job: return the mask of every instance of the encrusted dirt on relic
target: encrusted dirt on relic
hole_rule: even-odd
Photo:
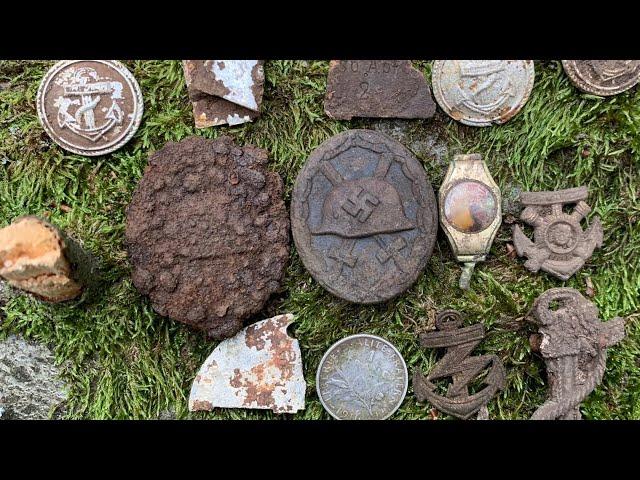
[[[177,143],[171,142],[154,153],[127,210],[126,242],[133,269],[132,278],[136,287],[150,298],[154,309],[159,313],[207,332],[210,337],[218,339],[231,337],[242,328],[244,320],[260,311],[272,293],[280,287],[289,253],[289,219],[283,199],[283,183],[278,174],[267,170],[267,151],[251,146],[239,147],[227,136],[213,140],[192,136]]]

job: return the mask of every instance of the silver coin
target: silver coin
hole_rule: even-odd
[[[577,88],[584,92],[600,96],[607,96],[619,94],[635,86],[640,80],[640,60],[562,60],[563,68],[571,81]]]
[[[332,345],[322,358],[316,376],[316,387],[321,403],[330,415],[339,420],[383,420],[391,416],[401,405],[406,395],[408,384],[408,375],[405,361],[397,349],[385,339],[374,335],[358,334],[344,338]]]
[[[472,126],[489,126],[493,124],[501,124],[509,120],[521,110],[530,95],[534,81],[534,63],[529,60],[439,60],[433,62],[432,75],[432,86],[435,98],[442,109],[452,118],[464,124]]]
[[[114,60],[64,60],[56,63],[45,75],[38,90],[36,102],[39,120],[47,133],[59,146],[74,153],[89,156],[95,156],[107,154],[121,147],[131,139],[140,125],[143,112],[143,101],[141,89],[132,74],[122,63]]]

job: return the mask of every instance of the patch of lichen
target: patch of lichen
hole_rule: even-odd
[[[125,208],[146,165],[148,153],[168,142],[194,134],[211,138],[227,133],[241,144],[252,143],[270,151],[271,167],[285,180],[287,205],[297,173],[312,150],[331,135],[349,128],[375,128],[390,134],[416,153],[436,190],[454,153],[482,152],[509,203],[504,214],[519,213],[514,200],[520,190],[537,190],[589,185],[592,214],[601,216],[605,233],[604,245],[580,272],[565,283],[524,269],[522,260],[509,258],[510,225],[503,223],[488,261],[478,266],[468,293],[457,289],[460,267],[454,260],[442,233],[423,276],[407,293],[381,306],[356,306],[334,298],[312,280],[293,249],[282,292],[271,299],[262,316],[289,311],[298,317],[293,329],[301,345],[307,382],[307,408],[293,418],[328,418],[315,395],[315,371],[323,352],[336,340],[351,333],[368,332],[386,337],[401,350],[410,369],[432,367],[437,353],[419,348],[416,333],[432,328],[437,309],[456,308],[465,313],[467,323],[483,321],[489,333],[476,352],[492,352],[501,357],[507,368],[507,387],[489,407],[491,418],[527,418],[546,397],[544,362],[529,350],[528,337],[534,330],[524,319],[535,298],[547,288],[566,285],[584,292],[590,277],[603,320],[616,315],[627,316],[626,339],[611,349],[603,384],[582,404],[585,418],[640,418],[640,178],[640,88],[606,100],[583,94],[572,87],[558,62],[536,62],[536,85],[524,110],[507,124],[488,128],[464,127],[439,112],[430,120],[373,120],[333,121],[322,112],[328,61],[267,61],[263,114],[253,124],[195,130],[179,61],[136,61],[127,63],[140,84],[145,98],[145,112],[141,127],[129,145],[106,157],[88,158],[65,152],[50,141],[36,119],[35,97],[40,80],[52,62],[1,62],[0,74],[0,227],[25,214],[41,215],[66,231],[101,261],[100,294],[62,305],[46,305],[26,295],[15,296],[4,308],[6,318],[0,327],[0,337],[15,332],[51,345],[71,390],[65,409],[69,418],[153,418],[171,416],[182,418],[276,418],[271,412],[236,410],[189,414],[187,408],[188,391],[198,368],[215,345],[183,325],[158,316],[130,282],[130,269],[123,245]],[[406,400],[394,418],[430,419],[429,406],[415,403],[410,387]],[[430,77],[430,61],[416,61],[416,65]]]

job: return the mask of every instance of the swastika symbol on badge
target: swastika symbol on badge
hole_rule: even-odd
[[[359,187],[358,191],[347,197],[341,206],[348,214],[358,219],[363,224],[369,217],[375,208],[380,202],[378,198],[364,189]]]

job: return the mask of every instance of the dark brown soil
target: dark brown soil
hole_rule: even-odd
[[[198,137],[190,137],[177,143],[171,142],[150,156],[149,164],[127,210],[126,242],[133,269],[132,278],[136,287],[150,298],[154,309],[159,313],[207,332],[210,337],[220,339],[232,336],[241,329],[245,319],[261,310],[270,295],[280,287],[289,253],[289,219],[283,199],[283,183],[278,174],[267,170],[267,152],[254,146],[237,147],[229,136],[211,140]]]

